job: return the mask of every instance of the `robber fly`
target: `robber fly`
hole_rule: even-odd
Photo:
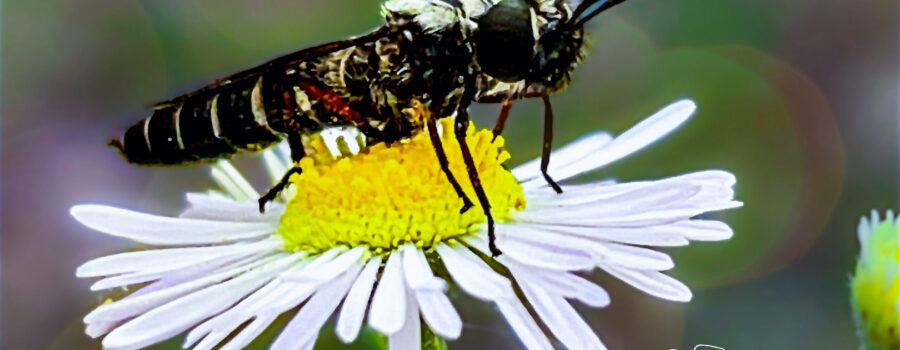
[[[565,0],[388,0],[383,5],[386,23],[367,35],[310,47],[215,81],[197,90],[154,105],[152,115],[129,127],[122,138],[110,141],[130,163],[151,166],[179,165],[219,159],[243,150],[257,151],[287,138],[295,165],[274,187],[259,199],[260,212],[288,183],[289,175],[303,171],[295,163],[305,155],[304,138],[331,126],[353,126],[364,135],[367,144],[398,141],[427,129],[443,172],[463,202],[462,213],[474,206],[450,171],[435,123],[438,117],[455,115],[454,129],[475,193],[488,220],[490,248],[495,257],[501,253],[494,244],[494,224],[489,204],[464,136],[469,122],[467,107],[473,102],[502,104],[494,134],[501,134],[513,100],[540,97],[546,106],[541,171],[548,184],[558,193],[562,191],[547,173],[552,136],[553,115],[549,95],[564,89],[569,84],[572,72],[584,56],[584,24],[600,13],[626,0],[584,0],[572,10]],[[402,111],[421,100],[429,116],[415,119]]]

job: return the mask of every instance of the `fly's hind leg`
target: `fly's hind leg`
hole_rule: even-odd
[[[302,170],[297,164],[305,155],[305,153],[300,135],[296,133],[291,133],[288,137],[289,146],[290,146],[293,167],[286,172],[279,182],[274,185],[270,190],[258,199],[260,213],[264,213],[266,204],[271,201],[277,198],[280,194],[290,183],[290,177],[295,174],[301,174]]]
[[[426,122],[430,138],[441,168],[448,180],[463,203],[460,213],[464,213],[474,206],[472,202],[465,193],[459,183],[455,178],[449,167],[449,162],[444,151],[440,137],[438,133],[435,118],[431,115],[423,116]],[[422,105],[416,101],[412,107],[413,113],[425,113]]]
[[[480,180],[477,168],[466,141],[466,135],[469,124],[469,118],[467,110],[461,107],[457,112],[455,123],[455,135],[460,147],[461,153],[465,163],[469,178],[484,213],[487,219],[488,228],[489,248],[493,257],[499,256],[503,253],[497,248],[495,243],[494,220],[492,216],[490,203]]]
[[[548,173],[548,169],[552,145],[553,133],[553,112],[550,100],[549,95],[543,95],[542,97],[545,109],[544,114],[544,129],[542,147],[542,152],[540,168],[543,176],[548,185],[553,188],[556,193],[561,194],[563,191],[559,185],[554,181]]]
[[[278,183],[273,186],[269,191],[258,199],[259,207],[259,212],[264,214],[265,210],[265,205],[269,202],[277,198],[290,182],[290,177],[294,174],[301,174],[302,170],[300,167],[295,165],[290,169],[287,172]]]

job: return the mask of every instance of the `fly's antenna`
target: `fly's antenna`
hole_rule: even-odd
[[[570,21],[568,23],[574,28],[580,27],[597,15],[613,7],[626,1],[627,0],[583,0],[574,11]]]

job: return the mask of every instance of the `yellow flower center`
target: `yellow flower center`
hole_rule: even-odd
[[[866,243],[867,248],[862,251],[857,264],[855,276],[851,279],[851,301],[865,341],[872,349],[895,349],[900,348],[900,331],[898,321],[898,308],[900,308],[900,237],[898,233],[900,229],[893,219],[892,217],[882,222],[872,222],[873,230]]]
[[[459,146],[454,137],[452,119],[446,118],[440,121],[444,131],[441,139],[450,164],[450,169],[468,196],[477,205],[464,213],[459,213],[463,204],[441,169],[427,132],[420,133],[409,140],[392,144],[375,144],[359,154],[329,162],[319,158],[306,157],[299,162],[303,172],[290,178],[296,194],[288,203],[278,228],[287,250],[318,252],[340,245],[356,246],[365,245],[376,251],[393,249],[404,243],[410,242],[426,249],[442,241],[475,233],[486,219],[473,191]],[[470,126],[466,138],[482,183],[490,201],[493,216],[498,223],[507,220],[512,212],[525,208],[525,199],[520,185],[503,164],[510,156],[502,147],[504,142],[502,136],[492,141],[493,135],[489,130],[476,131]]]

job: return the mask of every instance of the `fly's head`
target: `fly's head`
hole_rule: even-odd
[[[573,12],[563,0],[501,0],[476,19],[478,29],[474,36],[477,62],[482,72],[498,80],[510,83],[524,81],[529,85],[529,90],[535,89],[548,93],[564,88],[569,79],[569,74],[576,66],[582,58],[584,50],[584,24],[599,13],[625,0],[583,0]]]

